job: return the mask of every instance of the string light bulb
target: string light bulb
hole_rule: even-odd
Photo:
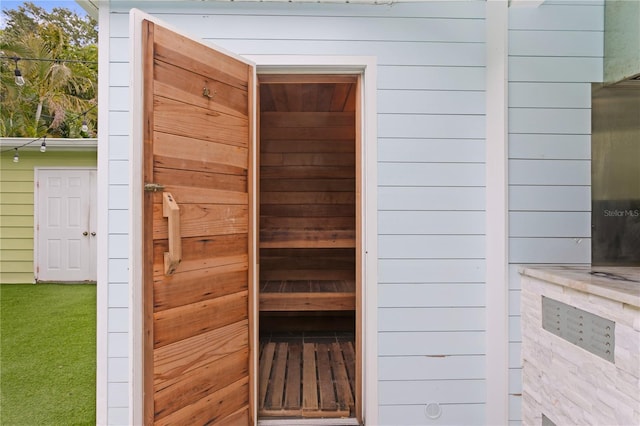
[[[44,153],[45,151],[46,153],[46,136],[43,140],[42,144],[41,142],[40,152]]]
[[[83,133],[87,133],[89,129],[88,126],[86,119],[83,119],[82,123],[81,130]]]
[[[23,78],[21,71],[18,66],[18,62],[20,58],[14,56],[12,59],[15,61],[14,80],[16,85],[21,86],[25,84],[24,76]]]
[[[13,158],[13,162],[18,164],[19,160],[18,148],[15,148],[15,152]]]

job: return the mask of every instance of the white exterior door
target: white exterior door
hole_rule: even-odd
[[[35,190],[36,196],[35,238],[36,242],[36,269],[35,273],[37,281],[95,281],[96,277],[96,174],[96,169],[37,169],[36,174]]]

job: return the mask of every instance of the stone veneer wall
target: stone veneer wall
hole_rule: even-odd
[[[523,398],[523,425],[542,425],[542,414],[557,425],[640,425],[640,308],[623,303],[523,275],[521,300],[522,318]],[[615,364],[607,361],[542,329],[541,299],[543,295],[611,320],[615,321]]]

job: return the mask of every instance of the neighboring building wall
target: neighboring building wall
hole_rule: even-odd
[[[510,419],[514,426],[521,423],[521,382],[520,283],[516,265],[530,263],[538,264],[551,263],[572,264],[591,263],[591,242],[590,160],[591,156],[591,82],[602,82],[604,1],[584,1],[554,2],[548,1],[537,8],[510,7],[509,24],[509,141],[510,265]]]
[[[4,148],[9,150],[1,154],[0,161],[0,283],[34,283],[34,167],[95,167],[97,163],[96,152],[92,151],[81,152],[57,151],[51,148],[44,154],[37,150],[19,149],[19,163],[13,163],[14,149]]]

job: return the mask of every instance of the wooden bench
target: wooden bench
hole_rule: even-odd
[[[349,311],[355,309],[355,281],[351,280],[270,280],[260,282],[259,310],[264,311],[280,312],[285,311]]]

